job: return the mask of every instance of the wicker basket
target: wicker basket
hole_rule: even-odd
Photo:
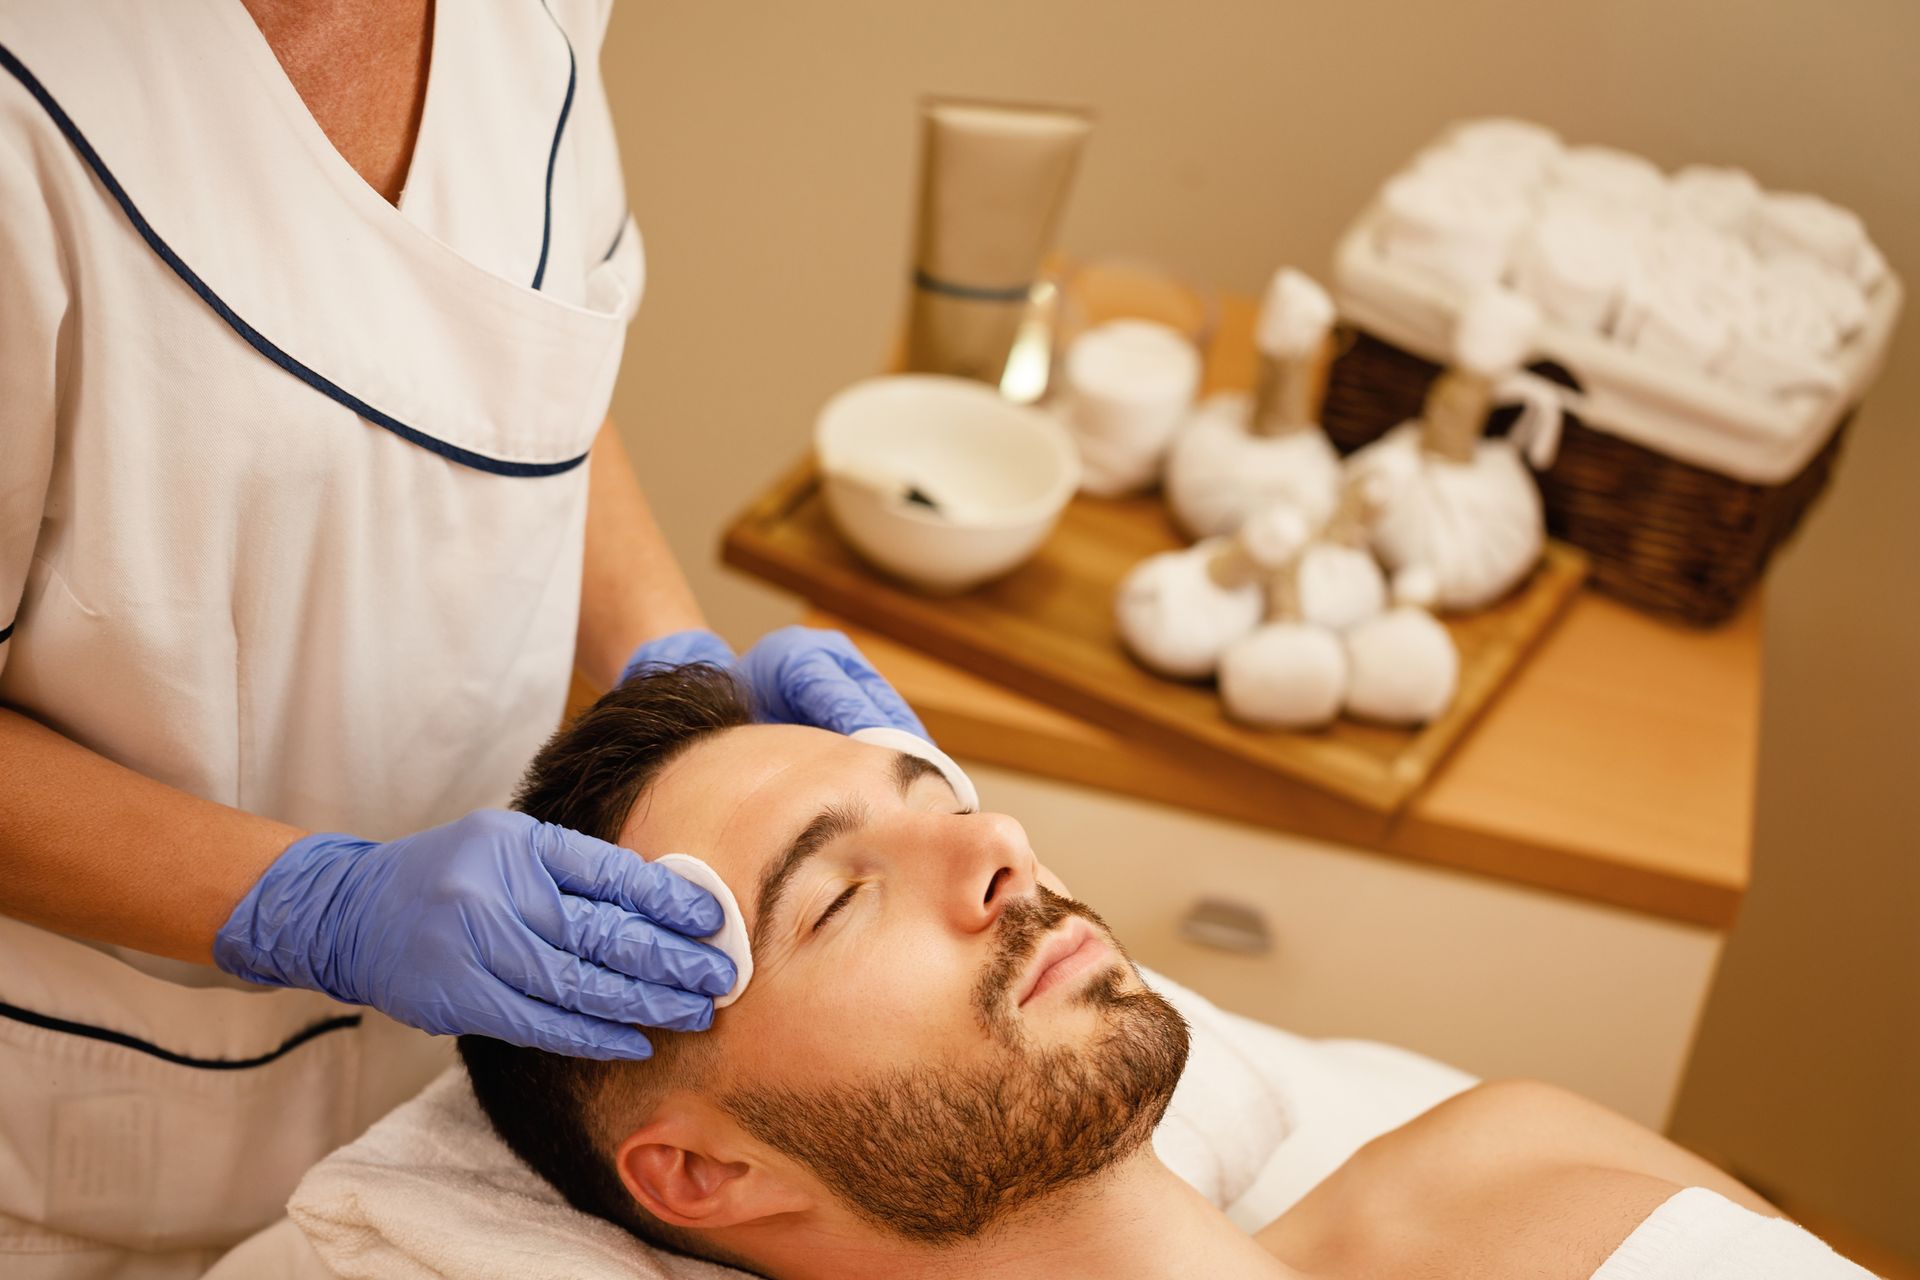
[[[1544,321],[1535,345],[1541,360],[1528,371],[1552,384],[1563,414],[1557,453],[1540,477],[1550,531],[1590,553],[1595,586],[1651,613],[1705,627],[1731,617],[1826,485],[1854,410],[1879,372],[1905,296],[1899,278],[1887,270],[1865,294],[1866,319],[1831,356],[1832,387],[1786,397],[1758,396],[1698,371],[1650,358],[1590,329]],[[1340,449],[1353,450],[1421,412],[1425,393],[1452,344],[1464,287],[1392,255],[1386,244],[1391,215],[1377,199],[1359,214],[1335,250],[1334,290],[1347,341],[1333,368],[1322,421]]]
[[[1762,575],[1772,552],[1786,540],[1829,480],[1851,413],[1850,409],[1809,462],[1782,484],[1748,483],[1668,456],[1583,423],[1575,412],[1566,413],[1555,464],[1540,476],[1551,534],[1586,550],[1592,558],[1591,585],[1648,612],[1700,626],[1716,625],[1731,616]],[[1364,332],[1349,331],[1332,372],[1322,422],[1337,448],[1348,453],[1420,413],[1427,389],[1441,367]],[[1561,367],[1542,363],[1531,370],[1565,386],[1573,381]],[[1491,422],[1490,434],[1503,432],[1513,411],[1500,411]]]

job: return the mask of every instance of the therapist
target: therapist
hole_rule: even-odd
[[[562,712],[572,667],[609,686],[638,664],[702,659],[736,664],[769,716],[841,729],[919,723],[842,635],[788,628],[737,659],[710,630],[652,519],[606,410],[644,273],[596,60],[607,16],[604,0],[511,0],[432,11],[427,0],[0,0],[0,1275],[189,1276],[278,1213],[303,1171],[445,1066],[445,1034],[476,1033],[581,1056],[644,1057],[646,1026],[705,1029],[732,965],[696,940],[721,922],[713,898],[628,852],[497,808]]]

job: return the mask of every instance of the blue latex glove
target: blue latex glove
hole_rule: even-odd
[[[838,631],[791,626],[770,632],[743,656],[736,659],[724,641],[709,630],[686,630],[650,642],[635,652],[622,677],[623,681],[645,669],[701,662],[734,669],[752,690],[757,715],[768,722],[810,725],[846,734],[868,727],[894,727],[926,738],[926,729],[901,697],[846,636]]]
[[[718,931],[724,914],[709,892],[614,845],[515,812],[481,810],[449,824],[383,844],[338,834],[315,834],[295,842],[266,870],[218,932],[213,956],[223,970],[257,983],[311,988],[436,1034],[477,1034],[566,1055],[595,1058],[646,1058],[653,1049],[635,1023],[680,1030],[705,1030],[713,1018],[712,998],[731,988],[735,967],[723,953],[691,939]]]

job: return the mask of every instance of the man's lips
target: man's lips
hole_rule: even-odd
[[[1022,1007],[1032,998],[1059,987],[1087,972],[1104,959],[1109,949],[1090,922],[1079,916],[1070,916],[1061,928],[1046,937],[1039,946],[1020,988],[1016,1003]]]

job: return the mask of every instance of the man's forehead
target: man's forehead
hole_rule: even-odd
[[[663,769],[636,805],[621,833],[620,844],[650,858],[669,852],[689,853],[708,862],[744,902],[749,900],[765,868],[797,825],[805,823],[822,802],[853,790],[883,784],[895,752],[827,731],[792,725],[751,725],[722,731],[693,744]]]

